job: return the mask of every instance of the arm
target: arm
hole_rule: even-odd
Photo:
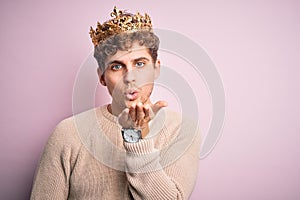
[[[65,122],[63,122],[58,125],[49,139],[46,145],[39,164],[38,168],[36,172],[33,186],[31,196],[31,200],[46,200],[48,199],[65,200],[68,198],[69,188],[69,179],[71,171],[71,165],[74,161],[75,157],[72,157],[73,154],[71,146],[72,140],[66,133],[70,132],[69,125]]]
[[[172,135],[173,138],[168,138],[169,142],[168,146],[160,151],[155,148],[155,138],[146,138],[141,140],[137,143],[128,143],[124,142],[124,146],[127,152],[126,161],[127,170],[126,175],[130,185],[130,190],[135,200],[136,199],[188,199],[192,191],[197,178],[200,143],[200,134],[194,131],[195,127],[188,125],[179,125],[181,126],[173,129],[167,127],[163,130],[169,130],[161,135]],[[174,132],[178,132],[175,135]]]

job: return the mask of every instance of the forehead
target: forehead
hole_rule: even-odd
[[[118,50],[114,55],[106,57],[105,64],[115,61],[128,62],[133,61],[139,58],[143,57],[148,58],[151,62],[152,60],[152,58],[147,47],[139,45],[137,42],[134,42],[131,47],[127,50],[123,51],[122,50]]]

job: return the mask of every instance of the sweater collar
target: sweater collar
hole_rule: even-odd
[[[116,123],[118,122],[118,118],[119,117],[115,116],[108,111],[108,105],[110,104],[105,104],[107,105],[104,105],[100,107],[100,112],[101,110],[102,115],[110,121]]]

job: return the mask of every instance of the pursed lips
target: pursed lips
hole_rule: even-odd
[[[137,99],[138,97],[138,93],[139,95],[138,89],[127,89],[125,93],[124,94],[127,100],[128,100],[132,101]]]

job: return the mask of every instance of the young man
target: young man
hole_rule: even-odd
[[[31,199],[131,199],[188,199],[193,189],[197,176],[200,141],[200,137],[194,125],[182,119],[181,115],[162,108],[167,106],[167,102],[163,101],[152,103],[150,98],[154,85],[154,81],[160,74],[160,62],[157,58],[159,39],[153,32],[150,18],[147,14],[143,16],[138,13],[135,15],[123,12],[114,8],[111,19],[103,24],[98,23],[96,31],[91,28],[90,34],[95,47],[94,55],[99,65],[98,72],[100,83],[107,88],[112,100],[111,104],[90,110],[62,121],[57,127],[47,143],[36,174],[32,192]]]

